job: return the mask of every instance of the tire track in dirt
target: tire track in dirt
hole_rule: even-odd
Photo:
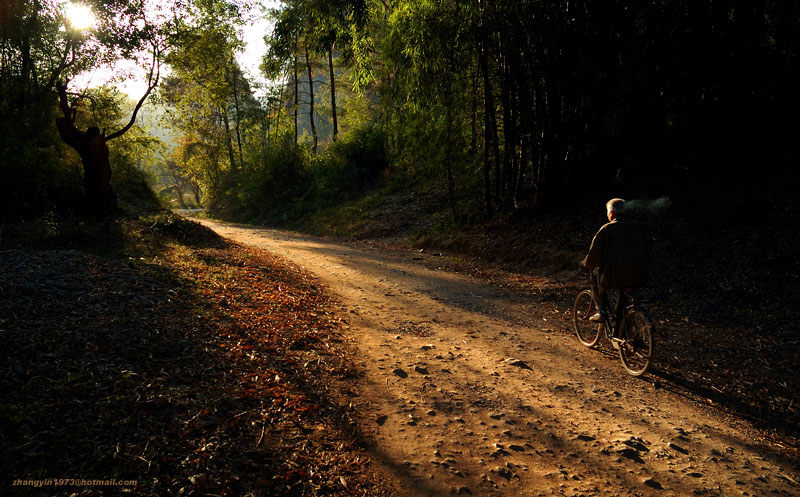
[[[568,330],[564,314],[551,304],[541,303],[535,311],[499,290],[467,277],[428,267],[411,253],[342,244],[294,233],[196,219],[227,238],[269,250],[315,274],[340,299],[349,317],[351,338],[358,352],[353,361],[364,373],[353,401],[362,432],[374,457],[396,484],[399,496],[463,494],[493,496],[588,495],[731,496],[800,494],[797,462],[758,442],[751,426],[737,418],[658,387],[658,383],[626,376],[616,357],[582,347]]]

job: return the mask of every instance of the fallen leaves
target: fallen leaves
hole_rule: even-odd
[[[176,244],[151,257],[133,261],[108,260],[76,251],[0,252],[0,331],[7,346],[0,360],[2,396],[0,428],[4,436],[0,471],[15,478],[67,475],[137,480],[136,495],[187,495],[195,493],[226,495],[306,495],[318,492],[353,495],[381,494],[378,483],[366,473],[370,462],[352,442],[345,409],[336,402],[337,379],[353,375],[334,343],[341,342],[339,325],[331,313],[332,304],[307,275],[267,253],[235,245],[195,247]],[[77,490],[63,488],[63,496]],[[77,489],[88,496],[93,489]]]

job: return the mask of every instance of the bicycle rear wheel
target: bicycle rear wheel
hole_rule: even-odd
[[[636,376],[642,376],[652,363],[653,339],[653,325],[652,320],[646,312],[636,307],[627,311],[621,326],[620,331],[622,341],[619,344],[619,354],[622,364],[629,374]]]
[[[592,347],[596,344],[600,337],[603,326],[603,324],[597,322],[589,321],[589,317],[593,315],[596,311],[596,307],[591,290],[585,289],[577,295],[573,308],[573,322],[576,334],[582,344],[588,347]]]

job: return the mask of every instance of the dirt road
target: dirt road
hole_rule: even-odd
[[[748,423],[672,391],[656,382],[625,376],[616,357],[607,352],[585,349],[567,330],[565,311],[546,299],[521,300],[500,288],[435,267],[435,256],[341,244],[293,233],[198,220],[225,237],[272,251],[315,274],[339,299],[349,317],[350,336],[357,351],[352,360],[364,373],[353,401],[366,439],[377,463],[383,467],[402,496],[476,495],[485,496],[593,495],[726,496],[800,495],[798,465],[773,446],[761,445]]]

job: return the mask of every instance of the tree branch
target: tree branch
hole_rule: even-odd
[[[56,118],[56,126],[58,131],[64,142],[76,149],[80,138],[80,132],[74,127],[75,111],[69,105],[66,88],[69,82],[67,79],[63,84],[61,81],[56,82],[56,87],[59,97],[59,107],[64,117]]]
[[[70,53],[72,46],[72,37],[68,38],[66,43],[64,52],[60,59],[59,63],[53,68],[49,78],[44,88],[51,88],[56,83],[58,79],[67,67],[71,66],[71,63],[67,63],[67,59]]]
[[[59,107],[63,114],[65,118],[69,120],[71,123],[74,122],[72,110],[69,105],[66,88],[70,81],[66,79],[64,83],[60,82],[61,81],[56,82],[56,87],[59,97]]]
[[[123,128],[106,137],[106,142],[121,136],[131,128],[135,122],[138,112],[151,92],[158,84],[160,76],[160,50],[154,42],[153,49],[153,62],[148,77],[148,86],[146,91],[135,107],[130,120]]]

